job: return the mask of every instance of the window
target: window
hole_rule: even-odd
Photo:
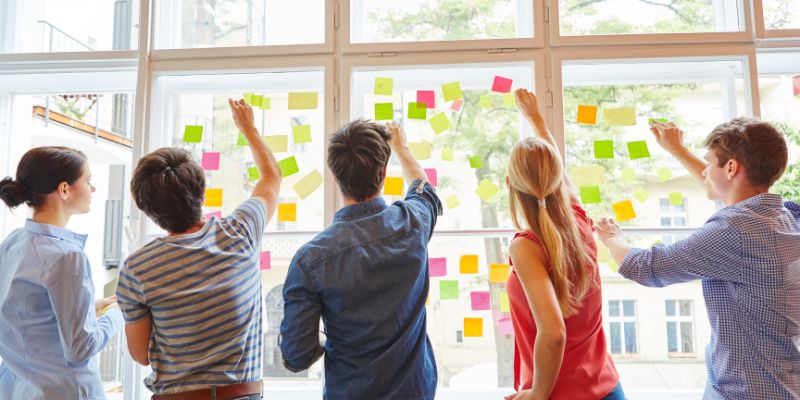
[[[688,226],[687,219],[687,211],[688,207],[687,200],[681,196],[666,198],[659,198],[661,226],[664,227],[683,227]],[[661,241],[666,244],[672,244],[681,238],[682,235],[667,234],[663,234]]]
[[[800,2],[793,0],[762,0],[764,17],[764,22],[766,30],[796,29],[800,29]]]
[[[608,333],[610,343],[609,347],[611,354],[621,356],[635,356],[638,354],[637,341],[637,335],[636,300],[608,300],[608,324],[609,328]]]
[[[670,356],[676,356],[687,355],[694,356],[695,351],[694,348],[693,312],[692,313],[693,304],[692,300],[666,300],[666,316],[667,338],[667,347]]]

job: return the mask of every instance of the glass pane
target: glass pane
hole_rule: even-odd
[[[621,334],[620,323],[616,322],[610,322],[610,348],[612,354],[622,354],[621,338]]]
[[[800,29],[800,1],[796,0],[763,0],[765,27],[767,30],[788,29]]]
[[[631,316],[635,316],[635,301],[633,300],[627,300],[623,301],[623,315],[627,317]]]
[[[660,226],[665,227],[671,227],[672,225],[672,218],[668,217],[661,217],[660,220]]]
[[[673,300],[667,300],[665,301],[666,309],[666,315],[669,316],[675,316],[676,309],[675,308],[675,301]]]
[[[480,66],[408,67],[384,70],[359,70],[353,73],[351,112],[351,119],[363,118],[383,120],[393,119],[402,122],[413,152],[423,167],[436,174],[438,193],[444,204],[444,215],[437,221],[437,229],[461,229],[511,227],[505,181],[511,147],[523,136],[532,134],[531,127],[522,118],[513,102],[507,102],[501,93],[491,92],[495,76],[510,79],[515,87],[532,87],[533,65],[525,63],[517,65]],[[393,157],[388,167],[387,177],[400,179],[402,175],[399,162]],[[386,197],[387,202],[402,198],[389,192]],[[422,106],[410,108],[419,100]],[[456,93],[450,91],[457,86]]]
[[[560,28],[561,35],[566,36],[614,34],[642,34],[743,31],[738,2],[731,1],[695,0],[652,1],[648,0],[613,0],[581,1],[559,0]]]
[[[0,4],[0,25],[5,33],[10,33],[5,37],[0,36],[0,53],[29,52],[70,52],[124,50],[136,49],[138,41],[139,0],[43,0],[35,1],[9,0]]]
[[[678,347],[677,332],[676,322],[670,321],[667,324],[667,332],[668,348],[668,352],[672,353],[678,351]]]
[[[620,316],[620,301],[614,300],[612,300],[608,302],[609,306],[609,316],[611,316],[615,317]]]
[[[571,62],[564,66],[564,110],[567,162],[575,186],[600,186],[601,203],[585,205],[587,212],[594,218],[615,216],[612,204],[625,205],[634,212],[615,215],[625,226],[651,228],[661,225],[661,199],[668,199],[671,192],[680,192],[692,205],[686,212],[688,226],[701,226],[715,210],[714,203],[708,199],[704,187],[693,180],[675,158],[659,147],[649,129],[648,118],[664,118],[674,122],[686,132],[685,140],[690,149],[700,157],[704,154],[703,141],[716,125],[739,113],[732,100],[744,96],[729,89],[742,79],[741,61],[667,62],[623,63],[615,61],[590,64]],[[613,141],[613,158],[595,158],[594,141]],[[578,107],[585,109],[596,108],[596,119],[578,119]]]
[[[682,316],[691,316],[692,314],[692,301],[690,300],[681,300],[680,302],[679,300],[680,314]]]
[[[681,351],[684,353],[693,353],[693,337],[692,322],[680,322],[681,336]]]
[[[155,31],[155,49],[271,45],[287,45],[325,43],[325,0],[230,0],[226,1],[206,0],[159,1],[155,3],[156,22]]]
[[[449,40],[528,38],[533,37],[533,13],[531,0],[489,0],[477,2],[407,0],[403,1],[385,0],[351,0],[351,43],[378,42],[407,42]]]
[[[636,330],[636,322],[624,322],[625,346],[625,353],[629,354],[633,354],[637,353]]]

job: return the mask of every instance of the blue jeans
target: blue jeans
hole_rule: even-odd
[[[626,398],[624,392],[622,388],[621,383],[618,383],[614,389],[608,394],[604,397],[603,396],[602,400],[626,400]]]

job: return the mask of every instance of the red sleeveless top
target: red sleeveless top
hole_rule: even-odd
[[[572,206],[582,241],[592,261],[591,267],[594,278],[577,312],[564,320],[567,334],[563,360],[550,399],[589,400],[598,400],[610,393],[618,383],[619,377],[607,348],[602,319],[602,296],[599,271],[596,259],[597,249],[593,234],[594,229],[592,221],[577,203]],[[533,381],[533,350],[537,328],[516,271],[512,270],[507,283],[507,290],[515,338],[514,370],[516,390],[531,389]],[[517,232],[514,238],[523,237],[541,246],[539,239],[533,232]]]

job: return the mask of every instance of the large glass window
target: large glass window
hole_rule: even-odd
[[[763,9],[765,29],[770,30],[795,29],[800,29],[800,1],[794,0],[761,0],[763,5]]]
[[[609,349],[612,355],[619,355],[634,356],[638,354],[637,337],[636,300],[610,300],[608,303],[608,325]]]
[[[670,356],[694,356],[695,351],[693,321],[693,304],[692,300],[666,300],[665,304],[666,308],[667,346]]]

